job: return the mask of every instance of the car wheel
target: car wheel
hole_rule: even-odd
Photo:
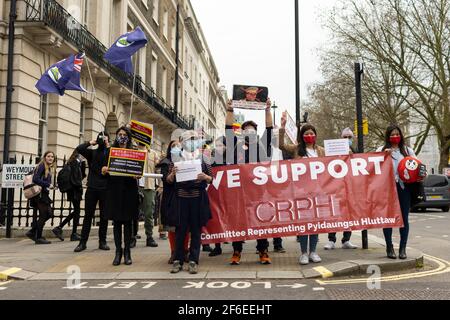
[[[449,206],[445,206],[447,207],[443,207],[441,208],[443,212],[449,212],[450,208]]]

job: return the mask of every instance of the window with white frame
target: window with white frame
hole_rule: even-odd
[[[152,52],[151,67],[151,81],[150,83],[154,90],[156,90],[157,84],[157,60],[158,58],[155,53]]]
[[[176,23],[172,24],[172,48],[175,53],[176,49],[176,24],[174,24]]]
[[[40,104],[39,121],[38,144],[38,148],[37,153],[38,157],[40,157],[44,154],[47,147],[48,125],[48,110],[49,106],[48,99],[48,95],[46,94],[40,96]]]
[[[168,40],[169,28],[169,13],[167,9],[164,10],[163,21],[163,34],[166,40]]]
[[[154,21],[158,24],[159,24],[159,0],[153,0],[152,2],[153,6],[152,11],[152,17]]]
[[[163,68],[162,77],[161,95],[161,96],[167,104],[167,70],[164,66]]]

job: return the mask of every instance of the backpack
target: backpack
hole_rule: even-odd
[[[25,175],[25,177],[23,183],[23,192],[26,199],[31,199],[39,195],[42,191],[42,187],[38,185],[33,182],[33,177],[35,173],[36,170],[34,170]]]
[[[59,172],[57,176],[57,184],[60,191],[60,192],[65,193],[69,191],[73,188],[71,181],[71,176],[72,176],[71,172],[71,168],[69,164],[67,164],[63,166],[63,167]]]

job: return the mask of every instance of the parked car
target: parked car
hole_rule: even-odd
[[[448,212],[450,208],[450,178],[444,175],[429,175],[424,179],[425,201],[422,202],[414,206],[413,211],[417,211],[421,209],[425,210],[428,208],[436,208],[441,209],[445,212]]]

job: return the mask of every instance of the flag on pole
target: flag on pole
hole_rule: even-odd
[[[107,52],[105,53],[104,58],[112,64],[116,66],[124,71],[128,73],[133,73],[133,66],[131,58],[138,50],[146,45],[148,41],[144,33],[140,27],[137,27],[134,31],[130,32],[119,37]]]
[[[53,65],[46,71],[35,85],[41,95],[52,93],[58,94],[62,96],[68,90],[87,92],[81,85],[81,69],[84,61],[85,53],[80,53],[76,55],[72,54],[69,58],[62,60]]]

